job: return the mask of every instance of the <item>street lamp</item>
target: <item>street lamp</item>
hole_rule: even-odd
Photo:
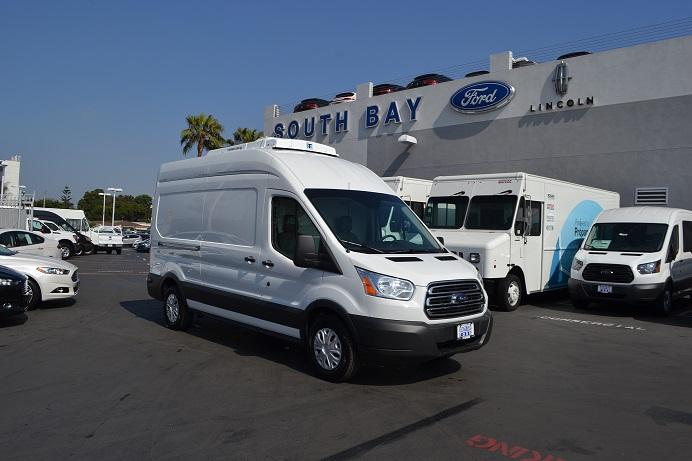
[[[19,188],[18,205],[18,224],[17,228],[22,228],[22,219],[23,203],[23,199],[24,191],[27,187],[23,185],[19,185],[18,188]],[[29,229],[26,230],[30,230],[30,227]]]
[[[103,196],[103,200],[102,217],[102,226],[105,226],[105,212],[106,196],[109,196],[110,194],[102,192],[98,194],[101,196]]]
[[[114,188],[112,187],[107,189],[109,191],[113,193],[113,201],[112,218],[112,222],[111,226],[114,227],[115,207],[116,195],[118,192],[122,192],[124,190],[121,188]]]

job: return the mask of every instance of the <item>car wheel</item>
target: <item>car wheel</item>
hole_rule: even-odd
[[[349,380],[355,375],[358,369],[358,359],[352,338],[347,328],[339,318],[333,315],[320,315],[311,325],[309,331],[309,347],[308,352],[310,359],[320,378],[333,382],[340,382]]]
[[[655,302],[655,306],[656,312],[659,316],[668,316],[673,308],[673,297],[671,288],[668,284],[663,292]]]
[[[42,298],[40,289],[37,283],[30,279],[28,281],[28,293],[30,297],[28,303],[27,310],[32,310],[36,309],[41,302],[41,298]]]
[[[116,254],[120,255],[122,253],[122,249],[121,250],[120,248],[115,250],[116,252]]]
[[[521,280],[517,275],[509,274],[507,277],[500,281],[497,291],[497,304],[501,311],[514,311],[522,304],[523,298],[523,286]]]
[[[77,245],[76,249],[75,250],[75,256],[80,256],[84,254],[84,247],[81,245]]]
[[[175,330],[186,330],[192,322],[192,313],[188,308],[185,300],[177,286],[173,285],[166,289],[164,296],[164,312],[165,324],[167,328]]]
[[[64,244],[62,244],[57,247],[60,249],[62,255],[62,259],[66,260],[71,258],[73,253],[72,247],[68,245]]]
[[[572,297],[571,302],[574,308],[582,310],[588,308],[589,304],[590,304],[589,301],[582,299],[577,299],[573,298]]]

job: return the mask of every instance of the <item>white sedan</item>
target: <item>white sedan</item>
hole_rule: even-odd
[[[30,299],[28,309],[34,309],[43,301],[72,298],[77,295],[79,287],[79,279],[78,268],[74,265],[56,258],[49,258],[18,253],[10,249],[0,246],[0,265],[8,267],[27,276],[28,280]]]
[[[58,247],[57,240],[47,239],[36,233],[18,229],[2,229],[0,232],[0,245],[11,248],[17,252],[22,254],[40,256],[59,259],[62,259],[62,252]]]

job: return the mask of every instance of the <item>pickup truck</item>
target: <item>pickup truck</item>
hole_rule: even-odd
[[[104,251],[110,255],[115,250],[116,254],[121,254],[123,245],[122,236],[121,234],[117,232],[115,228],[108,226],[101,226],[90,231],[90,236],[94,246],[94,253],[100,251]]]

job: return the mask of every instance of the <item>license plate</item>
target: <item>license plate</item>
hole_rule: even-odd
[[[607,294],[612,294],[612,289],[613,287],[609,285],[598,285],[597,287],[597,291],[598,293]]]
[[[474,330],[474,323],[466,323],[457,326],[457,339],[470,339],[475,335]]]

